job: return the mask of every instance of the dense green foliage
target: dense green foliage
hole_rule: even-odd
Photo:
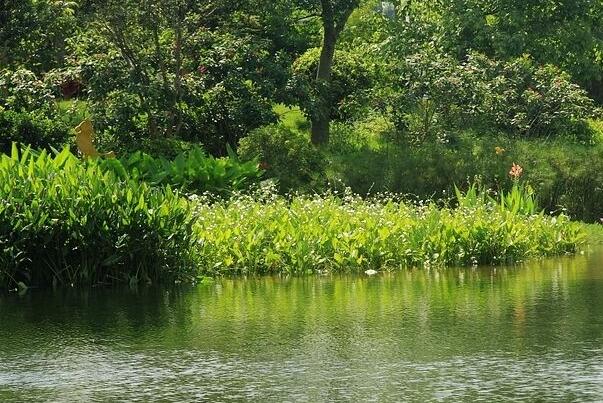
[[[552,63],[571,73],[577,81],[587,86],[602,101],[601,82],[603,76],[601,39],[603,34],[603,5],[600,1],[580,0],[566,0],[551,2],[535,0],[454,0],[441,3],[440,16],[443,44],[447,49],[461,56],[470,50],[478,50],[498,59],[511,59],[528,53],[534,56],[538,62],[543,64]],[[459,35],[453,38],[453,33]]]
[[[46,113],[50,113],[54,111],[54,102],[56,98],[55,94],[53,90],[52,76],[48,75],[43,79],[31,70],[23,68],[14,70],[0,70],[0,104],[3,108],[19,112],[28,111],[37,111]]]
[[[44,151],[70,146],[70,129],[86,118],[94,123],[99,151],[115,151],[120,159],[80,162],[66,151],[53,158],[46,154],[2,157],[0,263],[7,267],[0,282],[20,278],[37,282],[103,282],[111,279],[177,277],[193,260],[190,206],[177,195],[207,192],[224,196],[246,191],[260,179],[275,179],[280,193],[321,193],[349,188],[364,197],[387,191],[449,207],[460,201],[461,209],[416,208],[399,202],[343,200],[338,197],[256,200],[236,199],[200,206],[201,264],[210,273],[333,270],[399,265],[490,263],[572,251],[576,241],[564,215],[555,220],[534,214],[536,205],[553,214],[567,213],[571,218],[597,222],[603,217],[603,3],[594,1],[421,0],[390,2],[371,0],[204,0],[72,0],[0,0],[0,152],[8,153],[14,141]],[[495,208],[468,186],[473,182],[505,208]],[[327,242],[319,237],[323,218]],[[461,206],[478,197],[473,207]],[[467,194],[454,194],[457,186]]]
[[[44,71],[61,65],[66,51],[66,40],[76,23],[75,11],[78,5],[78,1],[36,0],[26,0],[20,1],[0,0],[0,68],[5,66],[16,67],[26,65],[31,69],[37,71]]]
[[[437,55],[427,58],[421,53],[406,58],[399,68],[400,80],[394,88],[401,88],[391,98],[392,102],[387,109],[391,111],[392,119],[400,135],[410,137],[416,141],[431,141],[448,137],[468,127],[485,135],[494,132],[504,132],[513,137],[533,138],[540,137],[551,137],[566,138],[589,142],[593,135],[585,121],[594,115],[593,102],[579,86],[572,83],[569,75],[553,65],[538,66],[527,56],[504,62],[497,62],[479,54],[470,54],[465,62],[459,63],[450,58]]]
[[[597,223],[603,215],[603,178],[600,173],[603,169],[603,143],[594,146],[555,141],[534,141],[509,138],[503,135],[485,137],[466,134],[447,143],[433,142],[414,146],[396,141],[375,141],[373,132],[367,132],[366,127],[359,126],[350,134],[346,134],[344,138],[356,138],[356,142],[332,145],[328,157],[331,161],[327,174],[329,181],[346,183],[356,192],[363,194],[388,191],[408,194],[420,199],[437,198],[448,199],[453,193],[454,184],[461,186],[469,181],[477,180],[485,187],[498,192],[511,189],[512,181],[508,173],[514,162],[525,168],[521,179],[532,186],[542,207],[548,212],[558,213],[564,211],[573,218]],[[370,128],[374,131],[383,129],[373,124]],[[497,146],[501,152],[497,154]]]
[[[319,142],[329,141],[330,119],[351,123],[377,112],[395,125],[396,136],[419,141],[442,141],[469,128],[485,136],[502,131],[513,137],[561,137],[588,143],[594,137],[584,121],[594,116],[601,100],[603,84],[601,32],[603,7],[586,0],[577,5],[567,0],[555,3],[475,0],[393,2],[388,6],[376,0],[279,0],[272,2],[245,0],[233,3],[212,0],[201,3],[186,0],[118,1],[79,0],[75,1],[29,0],[4,5],[0,20],[0,101],[7,110],[43,110],[46,117],[57,119],[52,100],[77,96],[87,102],[86,114],[94,120],[101,142],[111,149],[135,150],[145,139],[177,139],[202,144],[210,153],[226,155],[226,143],[234,147],[254,129],[276,122],[272,105],[282,102],[301,107],[311,121],[312,138]]]
[[[376,73],[370,63],[359,54],[345,51],[339,51],[335,53],[331,74],[331,83],[328,87],[330,99],[330,118],[338,120],[344,120],[352,118],[360,105],[367,102],[369,91],[373,86],[376,78]],[[320,91],[324,91],[321,85],[315,82],[316,71],[319,64],[320,48],[312,48],[298,58],[292,66],[293,77],[290,85],[297,95],[296,101],[310,117],[321,113],[320,106],[318,100]]]
[[[119,178],[126,180],[132,179],[145,182],[153,186],[163,186],[168,185],[188,193],[195,193],[200,194],[206,192],[222,195],[244,190],[257,181],[261,174],[258,164],[253,158],[248,162],[241,163],[232,150],[230,158],[215,158],[206,154],[202,149],[195,147],[178,155],[175,159],[171,161],[164,158],[156,158],[141,152],[137,152],[121,159],[105,159],[98,164],[105,169],[113,171]]]
[[[243,159],[259,159],[267,177],[276,178],[282,191],[299,190],[304,190],[308,191],[324,189],[324,180],[325,162],[323,158],[309,142],[308,136],[293,129],[279,125],[256,129],[240,142],[239,151]]]
[[[145,183],[134,180],[120,180],[96,161],[81,162],[66,149],[54,157],[44,152],[36,155],[27,150],[20,155],[15,147],[11,156],[3,155],[0,159],[0,243],[0,284],[5,285],[18,282],[40,286],[54,284],[94,284],[98,283],[168,281],[186,277],[194,267],[193,255],[195,242],[190,205],[169,188],[153,188]]]
[[[65,68],[85,86],[94,117],[100,130],[112,135],[118,145],[125,146],[140,137],[178,137],[203,144],[205,148],[217,153],[225,153],[225,143],[236,145],[238,139],[252,129],[274,121],[269,99],[277,97],[276,89],[284,86],[288,77],[287,67],[291,62],[284,43],[278,43],[277,36],[284,34],[295,36],[295,32],[272,32],[269,22],[287,31],[287,16],[278,15],[278,4],[257,9],[255,1],[243,1],[236,5],[213,1],[203,3],[177,0],[157,0],[140,5],[137,1],[91,1],[85,11],[89,26],[70,41],[71,58]]]
[[[290,201],[280,197],[271,197],[267,200],[239,199],[211,205],[197,204],[199,217],[196,228],[200,241],[201,268],[208,274],[289,273],[302,274],[326,271],[356,271],[370,268],[387,269],[449,265],[465,265],[516,262],[530,257],[554,255],[574,252],[584,236],[579,224],[570,223],[566,217],[551,218],[544,215],[526,215],[503,204],[492,204],[476,201],[454,210],[446,208],[440,209],[432,204],[416,207],[387,198],[367,201],[350,195],[341,198],[333,195],[318,197],[297,197]]]
[[[249,196],[238,196],[220,201],[198,197],[189,202],[168,186],[153,187],[142,180],[133,163],[129,175],[119,160],[79,160],[66,149],[53,157],[44,151],[39,154],[26,150],[19,154],[15,145],[11,157],[4,155],[0,161],[0,195],[4,202],[0,209],[0,285],[22,283],[28,285],[159,282],[194,278],[199,275],[246,273],[306,273],[322,271],[352,271],[370,268],[391,269],[402,267],[487,264],[519,261],[533,257],[572,253],[584,239],[582,225],[571,223],[566,216],[552,217],[537,212],[534,196],[525,188],[515,186],[511,192],[493,197],[472,187],[466,192],[457,192],[456,208],[438,207],[434,204],[413,205],[398,200],[392,195],[366,200],[348,193],[286,199],[268,189]],[[116,176],[117,169],[125,170]]]
[[[522,178],[533,190],[545,211],[555,214],[564,212],[574,219],[597,223],[603,215],[603,177],[599,174],[603,168],[603,145],[598,140],[594,146],[557,140],[534,140],[510,138],[504,134],[485,136],[468,132],[448,138],[446,142],[438,141],[424,141],[417,144],[413,138],[400,137],[387,120],[372,119],[352,125],[340,124],[333,127],[331,145],[326,149],[318,152],[307,145],[308,134],[295,129],[296,125],[303,125],[303,120],[291,117],[289,122],[255,132],[241,142],[240,150],[245,157],[257,157],[266,163],[266,178],[275,178],[282,193],[299,190],[320,191],[335,187],[348,186],[357,194],[365,195],[383,192],[401,193],[414,200],[439,199],[447,200],[454,196],[454,185],[464,188],[468,182],[478,181],[482,186],[496,192],[509,191],[514,183],[508,173],[514,162],[524,167]],[[591,130],[599,130],[593,124]]]
[[[10,153],[13,142],[29,145],[37,149],[43,149],[50,150],[58,145],[62,145],[67,143],[71,130],[68,126],[59,120],[53,120],[37,112],[16,112],[8,110],[6,111],[0,109],[0,153]]]

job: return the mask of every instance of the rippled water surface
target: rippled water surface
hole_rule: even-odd
[[[225,280],[192,288],[43,292],[35,290],[24,296],[0,294],[0,401],[208,401],[309,401],[510,401],[603,401],[603,250],[583,256],[529,264],[523,267],[408,271],[371,277],[359,276]]]

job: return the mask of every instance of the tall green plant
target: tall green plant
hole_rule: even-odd
[[[121,178],[130,178],[143,181],[155,186],[169,185],[187,192],[194,193],[210,192],[225,195],[245,189],[255,182],[262,174],[256,160],[242,162],[230,147],[228,147],[229,157],[217,158],[207,155],[200,147],[195,147],[180,154],[172,162],[162,157],[156,158],[141,152],[136,152],[121,159],[108,159],[100,162],[101,166],[111,170]]]
[[[0,285],[4,287],[17,282],[40,286],[55,284],[94,284],[98,283],[168,281],[187,277],[193,273],[195,237],[192,229],[193,219],[188,203],[168,187],[154,188],[141,181],[120,178],[96,161],[82,162],[65,149],[54,157],[44,151],[36,155],[27,148],[20,153],[14,145],[11,156],[0,156],[0,198],[3,202],[0,206]]]
[[[504,190],[500,190],[498,198],[493,197],[488,189],[482,186],[481,188],[477,183],[472,183],[465,192],[461,191],[456,185],[454,187],[456,199],[459,207],[465,209],[473,209],[482,206],[487,206],[511,213],[513,215],[523,215],[530,216],[536,214],[543,214],[542,210],[538,211],[537,201],[533,190],[530,186],[514,180],[512,188],[508,192]]]
[[[376,200],[367,200],[348,194],[343,197],[328,195],[287,199],[275,196],[256,200],[250,197],[233,199],[227,202],[197,205],[199,217],[196,228],[200,241],[199,253],[202,271],[209,274],[288,273],[300,274],[330,271],[359,271],[369,269],[393,270],[402,267],[427,267],[449,265],[497,264],[504,262],[515,262],[531,258],[575,252],[585,236],[579,224],[570,222],[566,216],[554,217],[520,214],[480,200],[480,195],[475,191],[465,206],[457,209],[439,208],[432,203],[418,207],[388,198]]]

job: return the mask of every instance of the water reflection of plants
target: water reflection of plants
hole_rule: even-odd
[[[322,334],[326,339],[362,344],[377,340],[392,348],[408,349],[410,354],[428,340],[441,342],[442,353],[481,345],[485,350],[498,343],[498,348],[521,349],[527,344],[571,343],[574,336],[582,331],[580,323],[590,320],[587,307],[603,307],[603,298],[591,294],[586,283],[595,273],[584,258],[549,261],[518,267],[455,269],[406,270],[376,277],[362,277],[270,278],[220,281],[217,285],[200,289],[194,299],[200,306],[192,311],[202,313],[192,316],[192,328],[211,329],[226,326],[236,329],[241,341],[254,339],[262,334],[283,335],[301,343],[310,335]],[[207,341],[196,339],[190,343],[204,345]],[[231,347],[217,343],[226,350]]]
[[[117,349],[156,350],[159,342],[163,348],[210,351],[226,354],[233,352],[259,358],[273,359],[293,345],[304,354],[320,353],[321,349],[333,349],[341,354],[353,354],[370,349],[375,354],[422,357],[434,354],[446,356],[468,351],[496,349],[510,351],[539,347],[572,346],[576,339],[597,340],[600,320],[596,315],[603,307],[596,256],[549,260],[518,267],[404,270],[372,277],[358,276],[272,277],[218,280],[212,284],[189,288],[67,291],[53,295],[32,293],[20,298],[20,309],[10,308],[17,302],[1,297],[0,316],[6,324],[0,332],[13,340],[27,339],[34,343],[49,339],[71,340],[72,344],[85,343],[92,338],[102,345],[110,340],[133,340]]]

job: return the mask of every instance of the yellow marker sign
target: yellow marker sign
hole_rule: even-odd
[[[91,120],[87,119],[82,122],[75,128],[76,136],[76,143],[80,151],[85,158],[95,158],[100,156],[104,156],[108,158],[115,158],[115,153],[111,151],[111,152],[102,154],[97,151],[93,143],[95,135]]]

